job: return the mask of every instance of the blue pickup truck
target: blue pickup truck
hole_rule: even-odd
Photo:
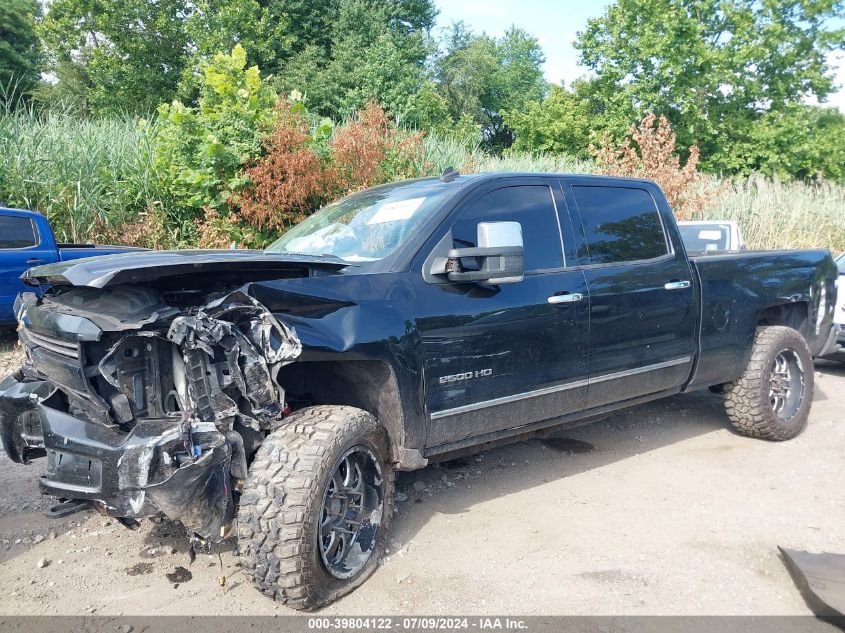
[[[71,244],[57,243],[51,227],[46,217],[37,212],[0,207],[0,327],[14,325],[16,321],[13,312],[13,304],[17,295],[24,290],[32,290],[21,282],[20,276],[31,267],[95,256],[142,250],[137,248],[114,246],[98,246],[86,244]]]

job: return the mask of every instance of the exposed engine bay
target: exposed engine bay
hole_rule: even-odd
[[[40,482],[43,492],[86,505],[126,522],[162,513],[183,523],[192,534],[210,543],[222,540],[232,522],[239,489],[247,478],[248,458],[287,414],[284,388],[276,381],[280,368],[298,358],[303,348],[294,330],[283,323],[248,292],[248,286],[206,285],[202,290],[124,284],[107,288],[55,287],[40,298],[34,293],[21,294],[16,309],[27,360],[20,371],[0,384],[4,417],[2,440],[9,455],[24,463],[33,457],[47,455],[47,468]]]

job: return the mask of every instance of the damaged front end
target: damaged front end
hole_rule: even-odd
[[[238,488],[246,479],[248,458],[285,415],[285,393],[276,380],[279,369],[299,356],[302,348],[294,330],[279,321],[243,287],[235,290],[161,290],[153,287],[124,285],[111,288],[69,287],[49,291],[40,299],[33,293],[22,294],[16,307],[26,359],[21,371],[0,383],[0,438],[8,455],[21,464],[46,454],[47,468],[40,481],[43,492],[65,499],[86,501],[105,514],[123,519],[136,519],[163,513],[203,539],[214,542],[221,539],[233,518]]]

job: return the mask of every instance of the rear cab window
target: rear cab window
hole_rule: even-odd
[[[660,214],[651,195],[645,189],[619,186],[589,186],[575,185],[571,187],[580,214],[585,237],[585,241],[578,253],[580,261],[590,264],[610,264],[651,260],[667,255],[670,251]]]
[[[477,227],[480,222],[519,222],[522,230],[524,251],[524,264],[526,272],[561,268],[565,266],[558,218],[551,189],[548,185],[515,185],[495,189],[482,195],[464,207],[452,228],[454,248],[477,247]]]
[[[37,245],[38,241],[35,228],[31,219],[24,217],[5,215],[0,215],[0,249],[16,249],[29,248]]]

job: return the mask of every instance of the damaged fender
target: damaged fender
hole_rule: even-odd
[[[247,473],[247,463],[242,436],[233,430],[236,420],[256,431],[270,429],[274,421],[281,418],[284,407],[284,392],[275,379],[279,369],[300,356],[301,344],[294,331],[280,322],[258,301],[241,291],[237,290],[202,307],[193,315],[175,317],[165,335],[179,350],[173,354],[177,396],[183,411],[182,430],[186,459],[167,479],[144,487],[149,500],[169,517],[180,520],[188,529],[208,540],[218,541],[233,515],[231,481],[244,481]]]
[[[279,369],[300,356],[302,346],[294,331],[280,322],[254,298],[239,290],[205,305],[195,315],[175,317],[166,336],[181,349],[191,402],[185,403],[188,410],[195,410],[199,419],[230,427],[236,418],[255,430],[269,429],[273,420],[279,417],[284,406],[284,393],[275,379]],[[232,383],[250,405],[248,411],[240,410],[235,400],[223,392]],[[221,352],[225,358],[225,363],[214,362]]]

